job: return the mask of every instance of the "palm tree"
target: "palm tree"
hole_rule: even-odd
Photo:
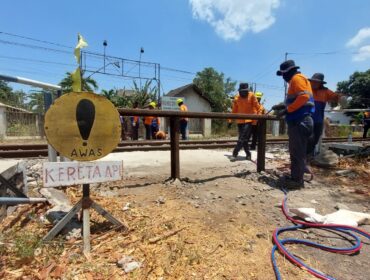
[[[98,89],[98,85],[96,81],[90,77],[84,78],[83,76],[82,79],[82,90],[85,91],[92,92],[97,90]],[[63,93],[67,93],[72,92],[72,83],[73,85],[72,77],[70,72],[66,72],[66,76],[59,84],[62,88]]]
[[[137,102],[138,102],[139,106],[139,107],[143,107],[147,105],[148,105],[149,102],[156,100],[156,88],[152,87],[151,86],[152,80],[147,80],[144,85],[142,89],[137,85],[136,81],[133,81],[134,90],[136,93],[133,97],[132,103]]]
[[[43,114],[44,112],[44,91],[42,90],[35,90],[31,92],[31,93],[28,97],[30,101],[29,100],[28,105],[31,111],[32,111],[39,114]]]

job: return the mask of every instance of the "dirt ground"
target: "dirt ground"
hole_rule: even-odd
[[[183,162],[182,181],[168,182],[169,167],[163,169],[159,162],[152,171],[149,165],[129,169],[122,184],[101,184],[92,188],[92,196],[100,204],[128,226],[129,230],[116,230],[101,217],[92,213],[92,250],[90,256],[84,256],[81,251],[83,242],[79,239],[65,240],[62,236],[47,244],[42,244],[38,241],[53,227],[42,218],[48,206],[23,206],[2,222],[0,238],[0,278],[9,279],[200,279],[275,279],[270,259],[272,245],[271,234],[276,227],[291,225],[282,214],[280,206],[284,194],[276,187],[276,177],[271,174],[284,171],[288,162],[287,154],[281,149],[269,149],[271,156],[267,161],[267,172],[259,174],[255,172],[256,164],[242,160],[230,163],[225,155],[220,161],[214,160],[211,155],[206,153],[198,158],[187,159]],[[359,162],[341,159],[339,168],[331,170],[314,168],[315,179],[303,189],[289,192],[289,207],[314,207],[321,215],[334,212],[339,203],[355,211],[370,212],[370,163],[366,159]],[[297,245],[288,246],[294,254],[317,269],[339,279],[369,280],[370,268],[370,241],[365,239],[365,243],[360,254],[352,256],[339,255]],[[346,246],[350,243],[330,232],[308,229],[284,235],[301,238],[334,246]],[[280,256],[276,256],[283,279],[317,279],[306,272],[292,265]],[[127,274],[115,264],[124,256],[131,256],[136,261],[141,262],[141,267]],[[81,196],[81,188],[71,187],[65,190],[74,204]],[[344,176],[335,175],[337,169],[350,169],[354,172]],[[370,231],[370,226],[364,226],[364,230]],[[182,160],[190,155],[182,154]],[[228,152],[218,151],[224,155]]]

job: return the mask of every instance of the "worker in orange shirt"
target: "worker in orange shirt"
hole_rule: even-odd
[[[182,140],[187,140],[186,134],[188,122],[188,119],[186,118],[181,118],[180,121],[180,131],[182,138]],[[188,110],[187,106],[184,103],[183,99],[182,98],[178,98],[176,102],[179,107],[181,112],[187,112]]]
[[[156,134],[159,130],[160,121],[158,117],[150,116],[146,116],[144,119],[144,123],[146,131],[146,139],[148,140],[152,139],[156,139]],[[149,110],[153,110],[155,109],[157,105],[155,101],[149,103]]]
[[[370,128],[370,110],[366,112],[364,112],[363,120],[364,130],[363,134],[363,138],[367,138],[367,133]]]
[[[240,83],[238,91],[239,92],[234,98],[232,110],[232,113],[243,114],[257,114],[259,109],[259,105],[257,99],[253,93],[249,91],[249,87],[248,83]],[[248,119],[237,119],[238,129],[238,133],[239,133],[237,145],[234,148],[231,160],[234,161],[237,157],[239,152],[243,147],[246,154],[246,159],[249,160],[251,159],[251,154],[249,150],[248,142],[251,134],[252,124],[252,120]],[[229,120],[229,129],[231,126],[233,120]]]
[[[139,117],[137,116],[131,116],[130,119],[132,135],[131,136],[132,140],[138,140],[139,124]],[[136,100],[133,105],[133,109],[137,109],[138,107],[138,103]]]
[[[326,83],[324,80],[324,74],[320,73],[315,73],[309,80],[312,88],[315,106],[315,111],[313,115],[314,125],[314,135],[313,140],[308,150],[309,154],[313,155],[316,146],[322,134],[323,130],[325,109],[327,102],[334,102],[338,103],[341,96],[334,92],[324,86]]]
[[[271,108],[274,110],[279,111],[278,116],[284,116],[288,126],[289,145],[289,149],[291,165],[291,176],[285,178],[284,186],[291,189],[304,187],[304,173],[306,169],[306,159],[308,143],[313,136],[313,121],[312,116],[315,110],[315,106],[312,91],[311,85],[308,79],[298,71],[299,67],[295,65],[294,60],[288,60],[280,64],[280,70],[277,71],[277,75],[282,77],[289,85],[285,103],[281,105],[276,105]]]
[[[253,150],[257,149],[256,148],[257,140],[258,126],[258,122],[257,120],[253,120],[252,125],[252,129],[251,133],[252,135],[252,141],[250,149]],[[261,92],[256,92],[255,95],[257,99],[259,106],[259,110],[258,108],[257,114],[261,115],[265,114],[265,110],[262,103],[261,102],[262,96],[263,98],[263,93]]]

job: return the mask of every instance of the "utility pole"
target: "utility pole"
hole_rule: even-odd
[[[144,51],[143,47],[140,48],[139,63],[139,75],[140,87],[140,91],[142,90],[141,75],[141,57],[144,52]]]
[[[104,72],[105,74],[106,66],[106,48],[108,44],[107,45],[107,40],[105,40],[103,41],[104,53]]]

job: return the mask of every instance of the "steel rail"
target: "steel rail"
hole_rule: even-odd
[[[42,150],[47,149],[47,144],[7,144],[3,145],[0,145],[0,151],[8,151],[19,150],[23,151],[30,150]],[[119,143],[117,148],[122,147],[128,147],[133,146],[137,147],[144,146],[156,146],[169,145],[171,141],[167,140],[144,140],[142,141],[123,141]],[[232,143],[234,146],[238,139],[233,139],[220,139],[198,140],[180,140],[180,145],[196,145],[219,144]],[[276,138],[274,139],[267,139],[266,143],[270,144],[285,143],[289,140],[286,138]],[[333,141],[343,142],[347,141],[347,138],[341,137],[334,137],[332,138],[323,138],[323,142],[335,142]],[[357,137],[352,139],[354,142],[363,140],[363,138]]]

